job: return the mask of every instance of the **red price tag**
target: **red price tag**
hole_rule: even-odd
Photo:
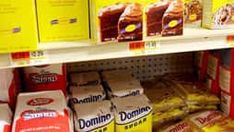
[[[230,46],[234,47],[234,35],[231,35],[227,36],[227,42]]]
[[[130,42],[129,45],[129,50],[134,52],[143,51],[144,51],[145,47],[145,42],[141,41],[137,42]]]
[[[11,53],[11,56],[12,60],[21,60],[30,59],[30,52],[19,52],[17,53]]]
[[[33,64],[39,64],[47,62],[48,58],[47,52],[45,51],[38,50],[40,51],[25,52],[11,53],[11,64],[17,66],[21,66]]]
[[[30,63],[30,52],[19,52],[17,53],[11,53],[11,61],[13,65],[26,65]]]

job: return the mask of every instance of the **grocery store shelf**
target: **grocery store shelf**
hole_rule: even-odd
[[[46,52],[47,56],[47,59],[43,60],[38,63],[33,63],[22,65],[12,65],[11,60],[8,54],[0,55],[0,69],[5,68],[20,67],[45,64],[65,63],[78,62],[99,60],[108,59],[120,58],[133,57],[153,55],[175,53],[187,52],[194,51],[207,50],[228,48],[232,47],[227,43],[226,39],[227,35],[234,35],[234,30],[218,30],[194,29],[185,29],[183,36],[172,37],[160,38],[152,38],[146,41],[156,41],[157,45],[157,48],[153,50],[140,52],[133,52],[129,50],[129,43],[115,43],[99,45],[95,45],[90,41],[71,42],[49,43],[45,44],[44,42],[40,44],[39,48]]]

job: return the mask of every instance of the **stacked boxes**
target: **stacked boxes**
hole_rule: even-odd
[[[218,51],[210,51],[208,57],[207,74],[207,80],[208,88],[210,89],[211,93],[216,94],[218,96],[220,96],[219,78],[219,70],[220,60],[220,56]]]
[[[234,12],[234,0],[204,0],[203,9],[204,9],[202,26],[206,28],[212,29],[216,29],[233,28],[234,26],[234,16],[233,18]]]
[[[64,0],[36,0],[38,20],[39,32],[40,41],[42,42],[57,41],[68,41],[72,40],[89,39],[89,29],[88,0],[68,0],[70,1]]]
[[[6,0],[1,0],[0,3],[0,19],[1,17],[0,26],[0,53],[17,52],[29,50],[35,50],[37,47],[38,38],[37,37],[37,28],[35,10],[35,5],[34,1],[28,0],[20,0],[22,1],[16,0],[10,0],[12,1]]]
[[[233,88],[234,84],[233,75],[234,71],[233,66],[234,62],[233,58],[234,54],[234,50],[232,49],[230,49],[220,50],[221,62],[220,68],[219,83],[222,92],[221,93],[221,108],[225,113],[229,115],[233,118],[234,118],[234,111],[233,113],[234,107],[234,90]]]
[[[90,4],[91,22],[91,30],[92,36],[91,34],[92,39],[96,40],[99,42],[105,42],[116,41],[120,42],[127,41],[135,41],[144,40],[144,37],[153,36],[166,36],[183,35],[183,1],[179,0],[164,2],[157,1],[151,0],[130,0],[132,1],[120,0],[115,1],[107,0],[105,1],[91,0]]]

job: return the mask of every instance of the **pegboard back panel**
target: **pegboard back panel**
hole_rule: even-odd
[[[194,57],[193,53],[182,53],[180,54],[174,54],[164,55],[150,56],[144,57],[128,58],[116,59],[97,61],[86,62],[78,63],[68,64],[68,68],[69,72],[76,72],[97,71],[110,70],[119,69],[123,69],[130,70],[133,74],[134,77],[141,80],[147,80],[152,79],[156,76],[161,75],[168,73],[183,72],[193,72]]]

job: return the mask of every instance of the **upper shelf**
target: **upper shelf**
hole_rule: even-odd
[[[227,36],[234,35],[234,29],[220,30],[210,30],[199,28],[201,29],[185,28],[183,36],[170,37],[158,38],[151,38],[145,42],[155,42],[157,46],[155,49],[147,50],[142,50],[137,52],[129,50],[129,42],[117,43],[104,44],[100,45],[96,45],[90,40],[85,41],[73,42],[64,42],[42,43],[39,44],[39,49],[45,52],[44,58],[37,61],[32,61],[28,63],[21,64],[13,62],[13,64],[11,59],[10,54],[0,54],[0,69],[7,68],[22,67],[29,66],[46,64],[65,63],[76,62],[89,61],[118,58],[133,57],[163,54],[176,53],[196,51],[217,49],[230,48],[233,46],[227,43]]]

